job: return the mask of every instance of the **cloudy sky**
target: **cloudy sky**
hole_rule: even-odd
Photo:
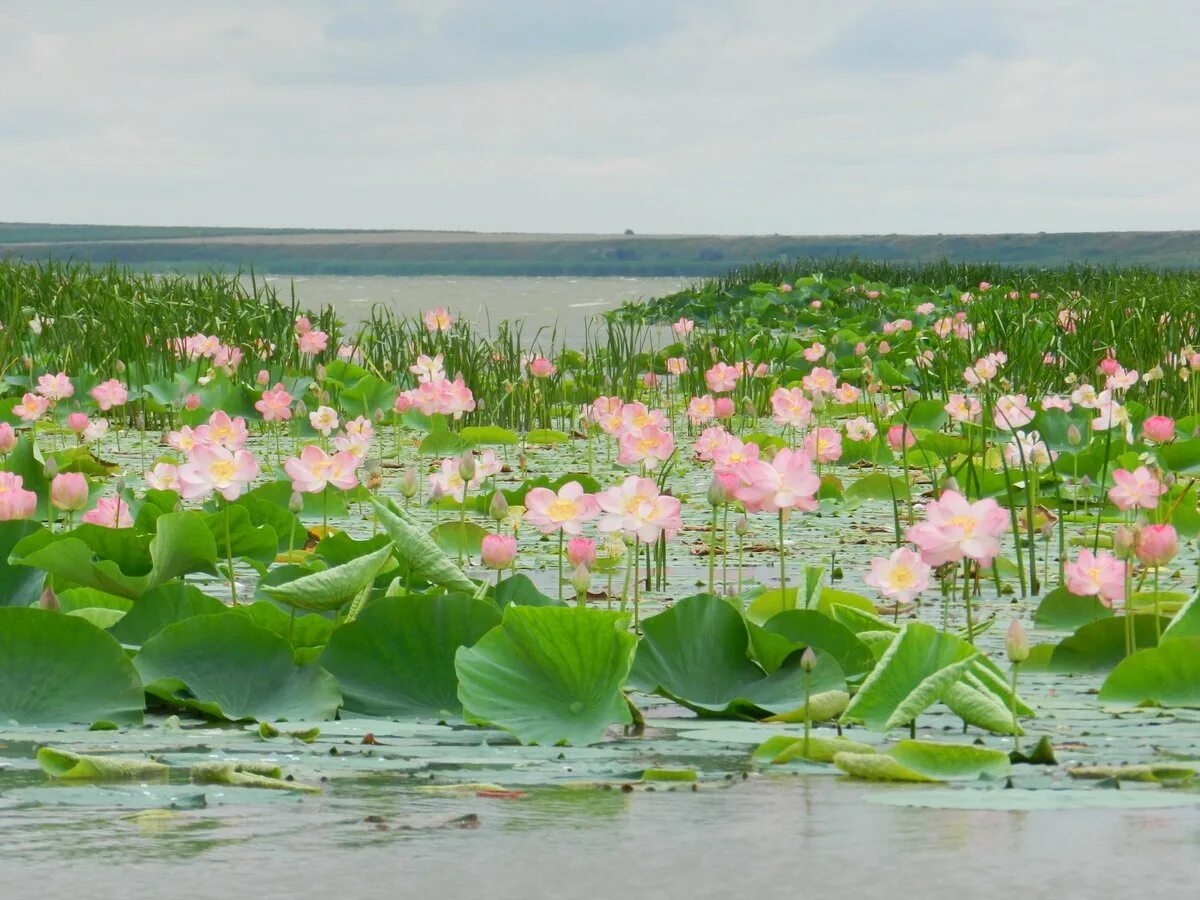
[[[913,233],[1196,228],[1200,180],[1194,177],[1200,133],[1200,4],[1187,0],[514,0],[205,0],[201,3],[172,0],[0,0],[0,221],[608,232],[631,227],[641,233]]]

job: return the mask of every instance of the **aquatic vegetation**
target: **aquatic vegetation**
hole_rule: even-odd
[[[675,769],[658,761],[663,733],[737,734],[740,763],[904,781],[1030,779],[1076,736],[1038,710],[1069,684],[1098,724],[1113,710],[1155,705],[1168,718],[1200,706],[1194,570],[1200,464],[1200,338],[1191,276],[1091,269],[958,285],[868,281],[840,271],[764,283],[753,273],[617,312],[594,324],[581,348],[503,322],[489,335],[444,308],[407,321],[382,310],[351,334],[330,310],[304,311],[236,281],[150,279],[114,271],[5,264],[8,318],[0,342],[7,374],[0,409],[0,720],[22,728],[75,725],[110,729],[171,715],[209,723],[245,723],[259,741],[318,742],[322,730],[360,717],[432,730],[418,756],[438,753],[438,740],[497,740],[544,747],[647,747],[639,772]],[[275,774],[227,761],[190,772],[194,782],[272,788]],[[44,764],[54,777],[107,777],[86,753],[58,746]],[[940,738],[948,722],[971,735],[958,744]]]

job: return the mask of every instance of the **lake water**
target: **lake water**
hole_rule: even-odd
[[[685,288],[690,281],[678,278],[476,277],[461,276],[373,277],[343,276],[274,276],[266,279],[285,297],[294,283],[296,295],[304,306],[332,304],[351,325],[368,317],[374,304],[381,304],[409,316],[441,305],[485,327],[502,319],[524,320],[527,336],[540,328],[557,329],[559,336],[574,344],[581,343],[586,318],[633,300],[665,295]]]

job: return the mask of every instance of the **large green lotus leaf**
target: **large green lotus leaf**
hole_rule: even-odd
[[[450,521],[441,523],[430,530],[429,535],[435,543],[447,554],[461,554],[468,557],[480,555],[483,540],[489,532],[473,522]]]
[[[472,647],[460,647],[455,658],[460,698],[468,721],[494,725],[511,732],[524,743],[586,745],[602,740],[609,724],[629,724],[632,715],[621,689],[632,663],[637,641],[628,630],[629,617],[621,613],[577,608],[509,606],[505,609],[502,622]]]
[[[1082,674],[1102,672],[1110,670],[1126,657],[1126,616],[1121,616],[1101,620],[1081,627],[1056,645],[1050,659],[1048,670],[1059,673]],[[1134,614],[1133,619],[1135,640],[1138,648],[1153,647],[1157,642],[1155,616]],[[1160,617],[1160,628],[1166,628],[1170,622],[1164,617]]]
[[[45,520],[51,512],[49,500],[50,479],[45,475],[45,459],[30,432],[21,435],[5,460],[5,469],[22,477],[22,487],[37,494],[37,503],[33,518]]]
[[[389,502],[373,499],[377,521],[395,542],[397,553],[407,564],[412,574],[432,584],[436,584],[453,591],[475,593],[476,586],[446,555],[428,535],[403,512]]]
[[[307,575],[279,585],[263,585],[260,590],[273,599],[294,607],[319,612],[339,609],[370,588],[376,578],[389,563],[394,545],[390,542],[377,550],[337,566]]]
[[[884,754],[836,753],[833,758],[834,765],[851,775],[870,780],[931,782],[959,779],[973,779],[985,775],[996,777],[1005,776],[1010,770],[1011,764],[1007,754],[1002,751],[967,745],[947,744],[904,739]]]
[[[876,752],[874,747],[852,741],[840,736],[811,735],[808,739],[791,735],[774,735],[756,747],[752,754],[752,761],[758,764],[781,764],[794,761],[831,762],[835,754],[840,753],[872,754]]]
[[[22,608],[0,608],[0,722],[14,721],[21,724],[89,723],[101,720],[123,723],[141,723],[145,703],[141,680],[116,639],[83,619],[45,610]]]
[[[1083,626],[1099,620],[1113,616],[1112,610],[1102,604],[1093,596],[1079,596],[1071,593],[1064,588],[1058,588],[1049,592],[1043,599],[1035,612],[1034,624],[1042,628],[1073,631]]]
[[[227,510],[221,509],[205,515],[205,523],[215,544],[218,558],[224,561],[230,557],[247,560],[265,566],[274,561],[278,551],[279,539],[274,529],[267,524],[255,525],[247,506],[231,504]],[[228,526],[228,541],[225,533]],[[159,520],[161,530],[162,516]]]
[[[45,530],[41,524],[32,520],[11,520],[0,522],[0,607],[7,606],[27,607],[37,601],[43,589],[45,578],[45,571],[9,563],[9,558],[14,548],[24,539],[37,532]]]
[[[1138,651],[1119,663],[1105,680],[1100,693],[1100,700],[1123,703],[1194,707],[1200,706],[1200,635],[1165,640],[1160,646]]]
[[[276,551],[280,552],[304,547],[309,534],[296,515],[285,506],[278,505],[251,491],[238,498],[232,505],[236,507],[244,507],[249,515],[249,522],[255,528],[263,526],[269,527],[277,538]]]
[[[1161,636],[1163,641],[1179,638],[1200,636],[1200,591],[1198,591],[1173,617]]]
[[[319,661],[340,682],[344,707],[347,713],[372,716],[452,716],[461,713],[454,657],[459,647],[471,646],[500,622],[500,613],[494,604],[462,593],[439,596],[420,595],[382,598],[371,603],[355,621],[343,625],[334,632]]]
[[[303,615],[291,614],[270,601],[260,601],[255,603],[229,608],[230,613],[245,616],[256,624],[284,638],[296,651],[298,660],[304,654],[306,660],[315,659],[327,642],[335,627],[335,621],[325,615],[315,613]]]
[[[1024,734],[1018,723],[1015,729],[1010,708],[1005,706],[1001,698],[991,691],[985,689],[976,681],[972,682],[972,673],[968,670],[959,681],[948,686],[943,692],[941,700],[953,712],[969,724],[999,734]]]
[[[217,548],[201,513],[186,511],[160,515],[156,522],[157,531],[152,537],[129,529],[112,529],[85,524],[71,532],[38,531],[18,543],[10,557],[10,562],[39,569],[75,584],[134,599],[156,586],[190,572],[214,572]]]
[[[199,615],[221,614],[230,609],[216,598],[206,594],[193,585],[177,581],[162,585],[149,591],[137,600],[126,615],[108,630],[124,645],[140,646],[168,625]]]
[[[948,687],[958,681],[971,666],[977,653],[962,640],[922,623],[910,622],[894,639],[852,700],[842,717],[842,722],[861,721],[873,730],[884,731],[912,722],[925,709],[940,699]]]
[[[746,611],[747,620],[758,625],[763,625],[777,614],[786,611],[804,607],[800,602],[799,591],[794,587],[786,590],[774,589],[765,591],[757,596],[749,605]],[[874,614],[876,606],[865,596],[834,588],[821,587],[813,608],[832,617],[835,605],[847,606],[869,614]]]
[[[303,504],[302,515],[320,520],[326,515],[331,519],[345,515],[349,512],[342,491],[330,490],[326,492],[301,494]],[[274,505],[287,511],[293,492],[293,488],[290,479],[285,479],[266,483],[243,495],[241,499],[252,497]]]
[[[328,720],[333,718],[342,700],[335,679],[316,664],[295,665],[292,648],[283,638],[236,614],[201,615],[166,626],[143,645],[134,662],[148,692],[170,703],[215,717],[236,720]]]
[[[903,479],[879,471],[865,476],[851,483],[845,490],[845,501],[848,509],[855,509],[865,501],[872,500],[901,503],[909,497],[909,489]]]
[[[487,445],[515,445],[519,443],[519,436],[514,432],[508,429],[493,425],[484,426],[468,426],[461,429],[460,436],[463,440],[474,446]]]
[[[150,759],[113,757],[78,754],[67,750],[41,746],[37,753],[37,760],[43,771],[53,778],[65,780],[112,781],[166,779],[169,772],[168,766]]]
[[[845,688],[843,674],[832,657],[819,652],[817,665],[810,677],[800,669],[798,655],[769,674],[749,657],[750,635],[740,612],[727,600],[703,593],[678,601],[673,607],[645,620],[629,682],[630,686],[649,693],[659,693],[704,714],[735,715],[758,718],[804,707],[807,677],[811,695]]]
[[[566,602],[543,594],[525,574],[511,574],[499,581],[494,590],[494,598],[497,605],[502,609],[511,604],[530,606],[567,606]]]
[[[828,615],[817,610],[796,609],[779,613],[767,621],[763,628],[767,632],[785,638],[798,648],[809,647],[827,652],[836,660],[846,677],[852,679],[865,674],[875,665],[875,659],[868,647],[848,628]]]
[[[65,613],[85,609],[103,608],[127,612],[132,609],[134,601],[128,598],[106,593],[93,588],[71,588],[56,593],[60,610]]]

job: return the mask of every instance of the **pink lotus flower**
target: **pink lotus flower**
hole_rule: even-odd
[[[665,362],[667,372],[671,375],[676,376],[684,374],[688,371],[688,362],[686,358],[680,357],[674,357],[672,358],[667,358]]]
[[[1175,438],[1175,423],[1173,419],[1166,416],[1159,415],[1147,418],[1143,424],[1143,437],[1147,440],[1160,444],[1169,442]]]
[[[70,431],[78,435],[82,434],[87,429],[89,422],[88,416],[84,413],[80,412],[73,412],[68,415],[67,420],[67,426]]]
[[[807,435],[803,443],[802,448],[809,457],[819,463],[833,463],[842,457],[842,440],[840,432],[835,429],[827,427],[819,427]]]
[[[1137,532],[1134,545],[1134,551],[1138,559],[1145,565],[1155,567],[1166,565],[1177,555],[1179,548],[1178,535],[1175,528],[1168,524],[1142,526]]]
[[[886,440],[889,448],[896,452],[900,452],[904,449],[913,447],[916,442],[916,438],[910,429],[904,424],[891,425],[886,434]]]
[[[1033,420],[1035,414],[1028,405],[1026,395],[1021,394],[1003,395],[997,398],[993,411],[993,422],[998,429],[1009,431],[1023,427]]]
[[[816,494],[820,487],[820,480],[813,472],[810,458],[803,452],[781,449],[770,463],[757,460],[742,463],[735,468],[741,483],[734,493],[749,512],[764,512],[773,513],[788,509],[817,510]]]
[[[177,466],[169,463],[158,463],[150,470],[144,473],[144,480],[151,489],[166,491],[179,491],[181,487]]]
[[[712,393],[721,393],[733,391],[736,387],[742,373],[739,367],[729,365],[723,362],[716,362],[705,374],[706,385]]]
[[[525,520],[536,527],[545,535],[560,531],[569,535],[579,535],[583,523],[596,517],[600,510],[595,496],[586,493],[578,481],[571,481],[561,487],[557,493],[546,488],[533,488],[526,494],[525,503],[526,509]]]
[[[693,320],[687,319],[686,317],[682,317],[672,324],[672,328],[677,335],[685,336],[691,334],[694,329],[695,324]]]
[[[13,412],[25,422],[35,422],[45,414],[49,408],[50,401],[46,398],[27,391],[23,396],[21,402],[13,407]]]
[[[639,430],[626,432],[619,438],[619,450],[617,462],[621,465],[632,465],[638,463],[647,463],[651,465],[665,460],[674,452],[675,442],[671,434],[653,425],[649,425]]]
[[[285,389],[282,383],[275,385],[273,389],[264,391],[259,399],[255,404],[255,408],[260,414],[264,421],[287,421],[291,419],[292,415],[291,405],[293,398]]]
[[[712,458],[716,469],[734,469],[744,463],[758,460],[760,455],[760,448],[758,444],[744,442],[739,438],[733,435],[726,434],[725,441],[713,449]]]
[[[771,396],[770,400],[774,415],[773,419],[777,424],[787,427],[803,428],[808,426],[811,421],[813,405],[801,388],[786,388],[780,387],[775,390]]]
[[[236,500],[259,473],[260,469],[258,462],[250,452],[243,450],[231,450],[221,446],[200,445],[193,450],[188,462],[178,468],[182,497],[186,499],[205,499],[215,491],[228,501]]]
[[[115,407],[123,406],[128,401],[128,392],[124,384],[116,379],[109,379],[97,385],[89,393],[98,405],[101,411],[107,411]]]
[[[133,526],[133,520],[127,503],[121,497],[104,497],[99,500],[96,506],[81,517],[82,523],[117,529],[124,528],[129,528]]]
[[[232,418],[222,410],[216,410],[210,417],[208,423],[197,427],[194,433],[197,443],[223,447],[230,450],[240,450],[248,439],[248,430],[243,417]]]
[[[463,477],[461,464],[459,458],[445,458],[441,461],[439,470],[429,475],[428,480],[432,491],[436,491],[439,496],[449,496],[459,503],[464,502],[467,490],[477,488],[481,482],[477,474],[468,482]]]
[[[716,416],[715,402],[712,396],[706,395],[691,398],[688,403],[687,414],[689,421],[694,425],[699,425],[712,420]]]
[[[1115,470],[1112,475],[1115,486],[1109,490],[1109,499],[1121,510],[1126,511],[1138,508],[1153,509],[1158,505],[1159,497],[1168,490],[1146,466],[1141,466],[1132,472],[1122,469]]]
[[[50,501],[55,508],[66,511],[81,511],[87,506],[89,492],[87,480],[83,474],[70,472],[57,474],[51,482],[50,491]]]
[[[826,351],[826,347],[819,342],[815,342],[804,350],[802,354],[805,360],[815,363],[823,357]]]
[[[6,521],[30,518],[35,513],[37,502],[37,495],[33,492],[23,488],[23,477],[9,472],[0,472],[0,521]]]
[[[189,411],[193,411],[199,408],[202,402],[200,396],[195,393],[189,393],[184,400],[184,408]]]
[[[309,319],[305,316],[302,315],[297,317],[294,324],[294,328],[296,335],[301,336],[309,333],[312,329],[312,325]]]
[[[922,560],[918,554],[907,548],[898,548],[891,553],[889,557],[876,557],[872,559],[869,572],[864,579],[866,583],[877,590],[885,597],[893,600],[897,603],[908,603],[929,587],[931,567]]]
[[[869,441],[875,438],[877,434],[877,428],[874,423],[865,417],[860,416],[846,422],[846,437],[851,440],[858,442],[862,442]]]
[[[590,570],[594,564],[597,552],[596,542],[590,538],[576,537],[567,542],[566,547],[567,559],[572,568],[577,568],[582,564]]]
[[[1114,374],[1119,370],[1120,366],[1117,360],[1111,356],[1106,356],[1098,365],[1098,370],[1106,376],[1110,376]]]
[[[419,383],[423,383],[441,380],[445,378],[443,363],[443,354],[438,354],[432,358],[426,354],[419,354],[416,363],[409,367],[409,371],[417,376]]]
[[[529,364],[529,370],[531,375],[536,378],[542,379],[551,377],[557,372],[557,368],[550,360],[543,356],[538,356],[531,360]]]
[[[190,427],[185,425],[178,430],[169,433],[167,442],[169,446],[185,454],[190,454],[195,447],[199,445],[200,441],[198,440],[196,431]]]
[[[847,405],[856,403],[860,398],[862,393],[861,389],[848,383],[843,383],[838,386],[834,393],[834,399],[839,403]]]
[[[802,383],[804,390],[814,397],[821,395],[832,395],[837,386],[837,379],[833,372],[827,368],[819,367],[814,367],[810,373],[802,378]]]
[[[988,498],[971,503],[956,491],[945,491],[939,500],[932,501],[925,507],[926,521],[909,528],[905,536],[919,548],[923,561],[932,566],[958,561],[966,557],[977,561],[986,566],[1001,552],[1000,538],[1009,525],[1009,516],[994,499]]]
[[[413,405],[413,400],[409,392],[402,392],[397,397],[393,405],[393,411],[398,414],[402,415],[412,409]]]
[[[497,570],[502,570],[512,566],[517,554],[517,543],[515,537],[497,534],[489,534],[484,536],[481,549],[482,561],[486,567]]]
[[[717,418],[726,420],[732,418],[735,412],[735,404],[731,397],[720,397],[715,400],[714,409]]]
[[[669,540],[682,528],[680,500],[661,494],[654,480],[629,475],[621,484],[602,491],[596,498],[600,508],[605,514],[598,524],[598,530],[605,532],[618,532],[647,544],[657,541],[664,533]]]
[[[649,389],[654,389],[658,384],[658,375],[653,372],[644,372],[640,379],[643,386]]]
[[[89,421],[81,435],[81,439],[86,443],[94,443],[100,441],[105,435],[109,428],[109,424],[107,420],[103,418],[98,418]]]
[[[313,355],[326,351],[328,344],[328,336],[325,332],[317,330],[313,330],[297,336],[297,343],[299,351],[302,355]]]
[[[968,397],[962,394],[953,393],[949,395],[948,401],[943,407],[953,421],[962,423],[979,421],[982,410],[982,406],[980,401],[974,397]]]
[[[284,464],[285,473],[291,478],[293,490],[302,493],[319,493],[330,485],[342,490],[350,490],[359,484],[356,472],[359,461],[353,454],[345,451],[330,455],[317,445],[304,446],[299,457],[288,458]]]
[[[270,382],[270,376],[268,370],[264,369],[260,369],[255,378],[255,381],[258,386],[265,388]]]
[[[438,307],[434,309],[427,311],[423,314],[423,320],[426,330],[431,333],[442,332],[448,331],[452,326],[454,322],[454,317],[449,313],[445,307]]]
[[[722,426],[713,426],[703,430],[693,445],[693,451],[697,459],[704,461],[712,460],[714,452],[721,448],[731,436]]]
[[[16,433],[11,424],[4,422],[0,424],[0,455],[8,455],[16,445],[17,439]]]
[[[1079,596],[1097,596],[1103,605],[1111,607],[1114,602],[1124,600],[1125,594],[1125,565],[1105,550],[1095,554],[1090,550],[1081,549],[1075,562],[1068,562],[1065,566],[1066,584],[1068,591]]]
[[[330,407],[322,405],[309,414],[309,421],[312,428],[327,437],[339,426],[339,420],[336,411]]]
[[[75,389],[67,375],[63,371],[53,375],[49,374],[44,374],[38,377],[37,393],[54,402],[66,399],[74,395]]]

